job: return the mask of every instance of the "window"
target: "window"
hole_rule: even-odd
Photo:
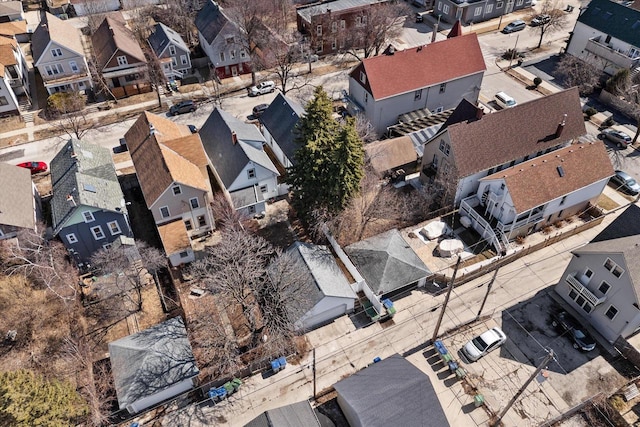
[[[611,305],[608,309],[605,314],[605,316],[611,320],[613,320],[616,316],[618,312],[618,309]]]
[[[337,46],[337,40],[335,39],[332,40],[332,44],[331,46],[332,50],[336,50]]]
[[[603,281],[597,290],[603,294],[606,294],[610,288],[611,287],[607,282]]]
[[[440,83],[439,93],[444,93],[446,90],[446,83],[442,83],[441,85]]]
[[[206,226],[207,224],[206,220],[204,215],[201,215],[197,217],[198,225],[200,227]]]
[[[199,208],[199,202],[197,197],[195,198],[191,198],[190,200],[190,204],[192,209],[196,209]]]
[[[346,27],[346,22],[345,20],[341,20],[340,23],[340,29],[345,29]]]
[[[106,250],[110,249],[112,245],[111,243],[107,243],[103,245],[102,246],[104,250]]]
[[[254,214],[256,211],[255,205],[254,207],[253,205],[248,207],[248,211],[250,214]]]
[[[76,72],[80,71],[79,70],[79,66],[78,68],[76,61],[69,61],[69,64],[71,71]]]
[[[118,56],[117,58],[117,62],[119,66],[125,65],[129,64],[128,63],[126,56]]]
[[[184,252],[180,252],[179,256],[182,258],[185,258],[189,256],[189,253],[186,251],[182,251]]]
[[[177,185],[175,186],[173,186],[172,189],[174,195],[178,195],[181,194],[181,187]]]
[[[565,203],[567,196],[563,196],[560,201],[560,205],[563,205]]]
[[[493,4],[487,4],[485,9],[485,13],[491,13],[493,10]]]
[[[259,188],[262,194],[263,193],[267,193],[268,191],[268,186],[266,185],[261,185]]]
[[[337,31],[338,27],[337,22],[335,22],[335,21],[331,23],[331,29],[332,33],[338,32]]]
[[[132,82],[139,79],[140,77],[141,76],[137,73],[133,74],[130,74],[125,76],[125,81],[130,82]]]
[[[241,58],[245,58],[246,56],[247,55],[245,50],[240,50],[240,56]]]
[[[169,47],[169,54],[173,56],[174,54],[175,56],[176,52],[175,46],[171,45]]]
[[[365,92],[365,103],[368,103],[368,92]]]
[[[171,63],[173,67],[176,67],[177,65],[177,61],[175,57],[171,57]]]
[[[107,224],[109,228],[111,235],[116,235],[121,233],[121,230],[117,221],[111,221],[113,222],[108,222]]]
[[[93,214],[89,211],[86,211],[82,213],[83,217],[85,223],[93,222],[95,219]]]
[[[476,7],[474,11],[474,16],[476,16],[476,17],[481,15],[482,13],[482,7]]]
[[[224,62],[225,60],[225,54],[222,50],[219,54],[220,61]]]
[[[496,4],[496,9],[501,9],[503,6],[503,1],[498,1]]]
[[[516,2],[516,6],[522,6],[524,1],[525,0],[517,0]]]
[[[236,57],[236,50],[234,49],[233,48],[230,52],[230,60],[234,60]]]
[[[63,68],[61,64],[53,64],[51,65],[46,65],[45,68],[46,73],[50,76],[60,74],[64,72]]]
[[[593,274],[593,273],[588,267],[583,275],[587,277],[587,278],[591,278]]]
[[[8,101],[6,97],[4,96],[0,96],[0,106],[8,105]]]
[[[66,235],[68,243],[73,244],[78,242],[78,240],[75,234],[73,233],[71,233]]]
[[[104,234],[102,229],[101,226],[96,226],[91,228],[91,231],[93,235],[95,240],[99,240],[105,238],[105,234]]]
[[[180,56],[181,62],[182,65],[186,65],[188,64],[188,60],[186,55],[182,55]]]
[[[420,100],[421,98],[422,93],[422,89],[418,89],[420,90],[416,90],[414,94],[414,101]]]
[[[235,41],[234,37],[232,36],[230,36],[225,38],[227,44],[233,44]]]
[[[51,50],[51,53],[53,57],[58,57],[62,56],[62,52],[60,48],[56,48]]]
[[[250,169],[247,171],[248,177],[249,179],[253,179],[256,178],[256,174],[255,169]]]
[[[322,25],[317,25],[317,30],[316,32],[317,36],[322,36]]]
[[[440,2],[438,2],[437,8],[440,12],[442,9],[442,3]]]
[[[442,10],[444,14],[448,14],[449,12],[449,6],[447,4],[443,4],[443,8]]]
[[[187,231],[189,231],[193,229],[193,225],[191,220],[189,219],[185,219],[187,220],[184,220],[185,227]]]
[[[590,313],[593,309],[593,306],[591,304],[587,302],[582,307],[582,308],[586,313]]]
[[[160,208],[160,213],[162,217],[162,218],[166,218],[170,216],[169,208],[166,206],[164,206]]]
[[[624,272],[624,270],[614,262],[610,259],[608,257],[604,264],[604,267],[609,271],[617,278],[621,277],[621,276]]]
[[[448,156],[450,152],[450,145],[443,140],[440,141],[440,146],[439,148],[441,152]]]
[[[366,75],[362,70],[360,73],[360,79],[361,83],[366,84],[367,79]]]

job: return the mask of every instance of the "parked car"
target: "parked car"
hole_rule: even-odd
[[[625,133],[614,129],[606,129],[597,136],[601,139],[606,139],[616,144],[620,148],[627,148],[632,142],[632,138]]]
[[[572,339],[574,348],[586,351],[591,351],[596,347],[596,342],[576,319],[566,311],[560,311],[552,314],[552,325],[555,327],[560,329],[564,333],[566,332],[568,336]]]
[[[310,54],[306,53],[308,54],[304,54],[303,58],[304,62],[315,62],[319,60],[319,56],[316,54]]]
[[[504,92],[503,93],[502,91],[495,94],[495,101],[497,105],[504,109],[515,107],[517,103],[514,98],[513,98]]]
[[[507,34],[523,30],[526,28],[526,23],[522,20],[517,20],[510,23],[506,26],[503,28],[502,33]]]
[[[470,341],[462,348],[462,352],[468,360],[472,362],[477,360],[504,344],[506,342],[507,338],[503,331],[499,328],[495,327],[474,338]]]
[[[417,12],[415,15],[415,21],[416,23],[420,23],[424,22],[424,17],[422,12]]]
[[[272,81],[266,81],[262,82],[256,86],[252,86],[249,90],[249,96],[256,96],[268,93],[271,93],[275,91],[275,83]]]
[[[269,106],[269,105],[264,103],[254,106],[252,112],[254,117],[260,117],[262,114]]]
[[[19,167],[25,168],[31,170],[31,174],[34,174],[47,171],[48,167],[46,163],[45,162],[35,161],[31,161],[29,162],[24,162],[17,165]]]
[[[182,114],[196,111],[197,108],[193,100],[185,100],[171,106],[169,111],[171,115],[175,116],[179,114]]]
[[[614,184],[616,188],[632,195],[636,195],[640,193],[640,184],[633,178],[624,171],[616,170],[615,175],[611,177],[610,182]]]
[[[190,124],[188,125],[187,125],[191,133],[194,134],[198,132],[198,128],[194,125]]]
[[[530,24],[532,26],[538,26],[543,25],[549,23],[551,19],[550,15],[546,14],[541,14],[533,18]]]
[[[119,145],[115,147],[113,147],[113,153],[115,154],[122,153],[128,151],[128,145],[127,147],[125,138],[120,138],[119,143]]]

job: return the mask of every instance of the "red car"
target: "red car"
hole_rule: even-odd
[[[32,174],[34,174],[47,171],[48,167],[46,163],[44,162],[39,162],[33,161],[35,162],[26,162],[18,164],[19,165],[16,166],[25,168],[30,169]]]

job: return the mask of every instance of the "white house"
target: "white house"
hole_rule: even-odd
[[[190,52],[188,47],[180,35],[172,29],[161,23],[157,23],[148,39],[149,44],[162,65],[164,75],[169,79],[181,78],[190,72],[191,68]]]

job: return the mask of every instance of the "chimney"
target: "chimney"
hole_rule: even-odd
[[[419,52],[423,49],[423,46],[421,45],[419,46],[418,46],[416,51]]]
[[[76,205],[77,207],[76,201],[75,203],[74,197],[70,194],[68,195],[67,196],[67,201],[71,202],[75,208]]]
[[[476,107],[476,113],[475,117],[478,121],[479,120],[483,117],[484,113],[481,107]]]
[[[232,131],[231,133],[232,141],[234,145],[238,142],[237,135],[235,131]]]
[[[564,114],[561,123],[559,123],[555,133],[556,138],[560,138],[561,135],[564,129],[566,122],[567,114]]]

